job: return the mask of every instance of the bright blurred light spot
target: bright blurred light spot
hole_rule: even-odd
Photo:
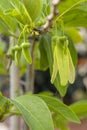
[[[0,130],[8,130],[8,128],[2,123],[0,123]]]

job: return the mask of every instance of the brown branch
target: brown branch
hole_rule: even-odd
[[[54,19],[58,14],[59,16],[59,13],[57,9],[57,7],[60,2],[60,0],[53,0],[52,4],[51,5],[51,11],[50,15],[47,16],[46,20],[47,20],[45,24],[38,29],[39,28],[36,28],[33,30],[39,32],[39,34],[42,34],[49,31],[50,29],[50,27],[51,29],[54,23]]]

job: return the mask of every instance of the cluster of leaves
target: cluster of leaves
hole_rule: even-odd
[[[15,60],[16,64],[18,65],[21,58],[20,58],[22,54],[23,54],[27,62],[31,64],[32,62],[30,51],[31,45],[29,42],[29,37],[30,35],[34,35],[38,37],[38,40],[35,45],[35,69],[45,70],[50,67],[50,73],[52,76],[51,80],[52,82],[63,97],[65,95],[67,88],[69,82],[73,84],[75,77],[75,69],[77,58],[76,49],[75,51],[74,45],[72,41],[79,42],[83,40],[79,34],[79,30],[76,29],[75,26],[79,27],[84,25],[79,25],[74,25],[75,21],[77,22],[78,17],[69,21],[68,20],[73,17],[67,17],[71,14],[76,11],[75,16],[79,10],[85,14],[84,5],[86,6],[87,2],[82,0],[80,2],[78,1],[74,1],[68,2],[70,1],[61,2],[59,6],[60,14],[59,16],[55,18],[55,24],[51,30],[47,35],[47,33],[41,36],[39,36],[38,32],[34,30],[34,28],[38,28],[42,26],[46,21],[46,17],[50,12],[50,5],[52,1],[51,0],[47,1],[39,0],[35,2],[26,0],[7,0],[7,4],[5,4],[5,1],[1,0],[0,5],[0,23],[4,23],[2,24],[4,25],[0,24],[1,28],[1,33],[4,33],[14,37],[16,40],[16,42],[11,42],[12,45],[10,45],[9,49],[7,54],[12,55],[12,59]],[[59,45],[60,40],[56,40],[54,39],[59,39],[62,37],[66,37],[67,41]],[[24,67],[25,63],[22,58],[22,61],[20,65]],[[86,19],[86,15],[82,15],[81,20],[83,16]],[[70,21],[72,21],[72,23],[70,26]],[[52,47],[56,45],[58,47]],[[81,24],[85,24],[83,23],[81,22]],[[55,69],[56,67],[57,71]],[[69,33],[72,32],[74,33]]]
[[[37,37],[37,41],[35,41],[34,56],[35,54],[35,69],[45,70],[48,68],[50,69],[51,81],[55,86],[59,92],[61,96],[64,96],[67,90],[68,83],[73,83],[75,78],[75,69],[77,62],[77,54],[74,45],[73,41],[78,42],[82,41],[82,39],[77,28],[83,26],[83,27],[87,27],[86,19],[87,15],[87,0],[72,0],[62,1],[58,7],[60,14],[54,20],[54,24],[52,29],[51,27],[50,32],[39,35],[38,31],[37,31],[46,21],[46,16],[51,13],[50,12],[50,5],[52,1],[50,0],[10,0],[4,1],[6,0],[0,0],[0,31],[2,34],[6,34],[13,37],[14,38],[16,42],[11,42],[8,52],[9,55],[12,55],[12,59],[15,60],[16,64],[18,65],[19,60],[23,52],[24,58],[25,56],[26,61],[31,64],[32,62],[30,51],[31,45],[33,43],[29,43],[29,36],[33,36]],[[63,104],[62,102],[55,98],[51,96],[41,95],[33,96],[35,95],[25,95],[19,97],[12,100],[5,98],[2,96],[0,96],[0,104],[4,103],[4,107],[8,108],[9,103],[5,104],[8,100],[11,104],[11,109],[7,110],[6,112],[10,114],[17,114],[22,115],[26,122],[29,127],[33,130],[41,130],[39,129],[48,130],[53,130],[54,126],[58,127],[62,130],[64,128],[68,129],[66,125],[68,121],[76,122],[77,123],[81,123],[76,115],[76,114],[81,117],[84,117],[85,113],[87,113],[87,105],[86,101],[74,104],[69,107]],[[2,105],[0,105],[1,107],[1,114],[0,118],[2,121],[5,117],[6,113],[2,111]],[[83,110],[76,111],[81,105],[82,109],[84,105],[85,106]],[[17,110],[12,109],[12,104],[16,106]]]
[[[49,95],[43,94],[35,95],[28,94],[21,96],[14,99],[10,99],[6,98],[1,95],[0,96],[0,116],[0,121],[6,120],[5,119],[9,116],[11,116],[15,114],[23,117],[29,127],[33,130],[40,130],[42,128],[44,130],[54,130],[54,127],[57,127],[63,130],[63,128],[68,129],[67,127],[67,123],[70,122],[80,123],[80,121],[78,117],[83,118],[87,116],[87,105],[86,100],[78,102],[70,106],[68,106],[62,103],[59,99],[54,97],[50,94]],[[14,106],[16,106],[16,109],[14,109]],[[81,108],[83,109],[79,109],[79,107]],[[1,111],[2,110],[4,111]]]

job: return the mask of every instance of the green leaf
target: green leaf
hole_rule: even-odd
[[[9,18],[7,17],[14,18],[14,22],[16,19],[16,23],[20,23],[24,25],[30,23],[28,24],[32,23],[32,21],[27,11],[22,2],[23,1],[15,0],[9,0],[5,1],[1,0],[0,3],[1,6],[0,7],[1,11],[2,9],[3,15],[1,15],[5,17]],[[4,5],[8,4],[7,5],[7,6]]]
[[[1,92],[0,95],[0,119],[1,121],[5,119],[3,118],[6,118],[6,116],[10,115],[10,104],[11,106],[9,99],[1,95]]]
[[[2,19],[0,17],[0,33],[4,33],[4,34],[8,32],[9,32],[8,29],[8,28]]]
[[[53,115],[53,119],[55,127],[56,128],[60,129],[61,130],[70,130],[68,127],[66,119],[62,116],[60,114],[54,113]]]
[[[8,75],[8,73],[6,72],[4,63],[2,63],[3,59],[4,58],[0,58],[0,74],[4,75]]]
[[[11,4],[9,3],[9,0],[6,1],[5,0],[0,0],[0,23],[3,22],[3,28],[2,28],[2,32],[8,33],[9,32],[10,33],[10,31],[15,32],[16,31],[17,23],[15,19],[9,16],[6,16],[6,14],[5,14],[5,10],[10,9],[11,8],[12,9],[12,7]],[[6,27],[6,30],[4,28]],[[4,30],[3,29],[4,29]]]
[[[70,36],[74,43],[81,43],[83,40],[82,36],[80,34],[79,30],[73,27],[69,27],[71,28],[65,28],[65,33],[66,33]]]
[[[38,1],[32,0],[22,0],[27,10],[33,21],[37,20],[38,18],[41,14],[42,9],[43,5],[43,1],[41,0],[36,0]]]
[[[30,95],[23,95],[25,96],[21,96],[17,98],[16,98],[13,100],[12,101],[21,113],[25,121],[29,127],[33,130],[54,130],[53,125],[53,120],[52,122],[51,114],[47,106],[43,100],[36,96]]]
[[[9,0],[0,0],[0,8],[3,10],[5,10],[9,8],[12,8],[11,3],[10,5]]]
[[[61,17],[65,25],[69,27],[69,26],[82,27],[87,27],[87,19],[86,21],[87,15],[87,0],[79,0],[81,1],[75,0],[75,3],[74,1],[70,2],[72,1],[68,2],[66,1],[67,3],[66,2],[66,6],[67,4],[68,3],[70,3],[69,9],[68,6],[66,10],[64,10],[63,14],[62,12],[58,18],[57,16],[57,20],[61,19]]]
[[[4,53],[6,48],[6,43],[4,41],[0,40],[0,55],[1,57]]]
[[[44,38],[42,37],[41,36],[39,44],[40,58],[40,67],[42,70],[46,70],[48,67],[48,61],[46,51],[44,45]]]
[[[51,111],[52,109],[55,113],[56,111],[58,115],[58,112],[60,114],[66,119],[69,121],[77,123],[80,123],[80,121],[78,117],[76,115],[72,110],[73,109],[71,109],[63,103],[58,99],[53,97],[43,95],[39,95],[39,97],[41,97],[47,104],[50,109],[51,107]]]
[[[79,101],[75,103],[74,102],[71,106],[70,104],[70,107],[76,114],[79,118],[86,118],[87,116],[87,100],[81,100],[83,101]]]
[[[36,42],[34,49],[34,59],[35,57],[34,66],[35,70],[39,70],[40,68],[40,55],[39,46],[39,42]]]
[[[0,16],[0,25],[1,23],[0,27],[0,31],[5,33],[8,34],[12,32],[14,33],[16,30],[17,24],[14,18],[11,18],[9,15],[7,18],[7,16],[3,14],[3,15]]]
[[[5,56],[6,44],[4,41],[0,40],[0,74],[7,75],[5,74],[9,74],[6,72],[5,66],[6,68],[6,61]]]
[[[70,56],[71,55],[74,66],[76,67],[78,58],[77,52],[74,44],[69,35],[68,38],[69,43],[68,47],[70,52]]]
[[[61,15],[62,15],[69,11],[70,10],[76,5],[82,1],[84,0],[68,0],[66,1],[61,1],[60,6],[59,4],[58,8],[60,11]]]

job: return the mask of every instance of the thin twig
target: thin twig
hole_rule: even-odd
[[[34,28],[34,32],[35,31],[39,32],[39,34],[42,34],[49,31],[50,29],[50,27],[51,29],[54,23],[54,19],[58,14],[59,16],[59,13],[57,9],[58,4],[59,6],[60,0],[53,0],[52,4],[51,5],[51,11],[50,15],[48,15],[46,19],[47,19],[46,23],[38,29],[39,28]]]

